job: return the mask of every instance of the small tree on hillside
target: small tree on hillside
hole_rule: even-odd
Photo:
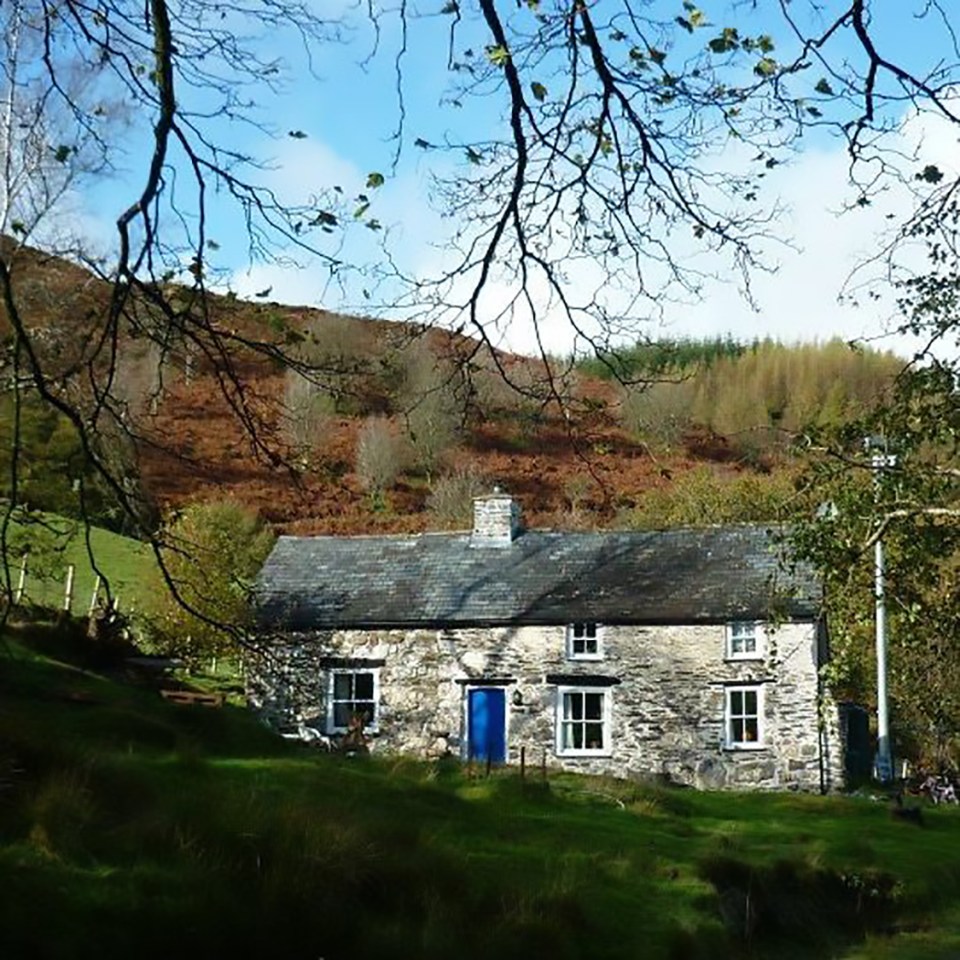
[[[443,458],[458,442],[463,428],[467,392],[459,368],[437,356],[423,340],[411,345],[406,365],[404,390],[400,396],[415,463],[429,475],[434,474]]]
[[[324,443],[329,436],[331,415],[335,409],[335,399],[324,389],[299,371],[288,369],[285,376],[283,423],[285,435],[300,463],[311,455],[321,452]]]
[[[404,467],[407,455],[404,442],[387,419],[382,417],[368,418],[359,432],[356,457],[356,472],[361,482],[376,503],[381,501],[384,491],[391,486]]]
[[[452,472],[440,477],[432,484],[430,493],[427,499],[427,507],[438,524],[443,527],[469,527],[473,516],[473,500],[489,490],[490,485],[473,465],[458,468]]]
[[[631,385],[624,390],[622,404],[622,417],[624,426],[634,436],[669,447],[679,443],[691,424],[691,407],[693,402],[694,386],[690,380],[656,382],[644,385]]]
[[[174,586],[189,610],[164,592],[164,604],[156,623],[160,646],[164,651],[184,658],[193,664],[236,651],[238,632],[249,626],[251,617],[250,595],[253,579],[271,549],[274,538],[255,513],[231,500],[190,505],[166,529],[164,558]]]

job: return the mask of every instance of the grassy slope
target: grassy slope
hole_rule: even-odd
[[[17,637],[0,672],[0,955],[45,957],[211,955],[310,957],[625,957],[948,957],[960,951],[960,871],[950,859],[960,833],[960,812],[926,810],[924,827],[891,820],[885,804],[862,799],[693,793],[564,775],[521,785],[515,772],[473,781],[456,767],[331,757],[276,740],[239,709],[172,708],[152,692],[64,662]],[[744,937],[747,896],[755,922]]]
[[[58,555],[54,563],[48,561],[35,570],[29,565],[24,599],[37,606],[59,609],[64,601],[65,573],[68,564],[75,564],[73,611],[75,615],[85,615],[90,603],[96,575],[91,562],[83,523],[48,516],[42,531],[36,525],[19,527],[15,521],[10,535],[13,542],[29,542],[32,533],[37,530],[42,542],[55,544]],[[109,581],[112,594],[118,598],[123,610],[142,609],[149,601],[146,591],[156,582],[154,558],[146,544],[98,527],[89,527],[90,547],[99,570]],[[10,557],[10,574],[15,588],[19,572],[19,558]],[[56,531],[55,538],[49,535],[48,530]]]

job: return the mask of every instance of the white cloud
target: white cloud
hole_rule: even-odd
[[[776,246],[776,272],[754,274],[751,291],[760,308],[755,311],[734,282],[707,281],[701,303],[664,305],[662,325],[643,331],[652,335],[709,337],[729,333],[739,339],[772,338],[787,342],[831,339],[867,340],[908,355],[916,345],[904,338],[879,339],[895,317],[893,288],[882,285],[884,264],[876,259],[889,238],[891,228],[910,214],[914,201],[908,189],[891,187],[869,207],[846,209],[857,195],[849,182],[849,159],[839,141],[834,149],[809,149],[770,174],[767,196],[780,195],[786,210],[772,232],[790,239],[793,246]],[[415,169],[388,181],[375,195],[377,217],[391,229],[392,248],[407,267],[427,276],[451,262],[441,243],[450,225],[428,209],[426,181]],[[523,305],[508,310],[515,290],[509,283],[494,277],[480,299],[483,318],[490,323],[488,334],[498,346],[519,351],[563,353],[585,345],[570,327],[544,283],[535,280],[530,287],[539,317],[536,325]],[[310,140],[285,143],[270,181],[284,201],[301,202],[331,183],[339,183],[348,196],[364,190],[367,174],[326,147]],[[262,264],[234,274],[231,285],[245,297],[271,286],[271,298],[289,303],[321,305],[334,309],[357,309],[363,280],[348,279],[342,288],[331,282],[329,271],[315,263],[302,270]],[[905,125],[900,141],[907,173],[933,161],[950,174],[950,159],[956,156],[956,132],[931,116],[913,117]],[[376,237],[357,227],[339,251],[348,262],[357,263],[377,257]],[[568,275],[575,291],[594,290],[600,285],[599,271],[583,263],[570,266]],[[902,254],[899,267],[923,266],[922,254],[916,250]],[[464,278],[453,291],[464,299],[471,278]],[[870,284],[882,292],[877,300],[863,294]],[[599,331],[587,322],[588,335]],[[680,258],[688,254],[677,246]]]
[[[729,331],[739,338],[770,337],[787,342],[831,339],[864,340],[909,356],[918,344],[913,338],[889,335],[897,322],[894,291],[889,279],[926,267],[923,248],[905,245],[889,261],[886,254],[895,229],[914,212],[916,200],[909,188],[891,181],[869,206],[849,208],[858,194],[849,181],[849,157],[840,143],[834,150],[809,150],[771,176],[771,182],[789,208],[780,225],[784,235],[791,236],[796,249],[781,252],[776,273],[755,275],[753,291],[761,309],[753,311],[732,285],[714,284],[702,302],[676,315],[671,328],[677,335],[707,336]],[[900,136],[889,145],[898,149],[901,171],[909,179],[927,163],[935,162],[949,176],[958,176],[956,130],[938,117],[913,115],[904,123]]]

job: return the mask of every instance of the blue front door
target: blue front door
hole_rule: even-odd
[[[503,688],[475,688],[468,691],[468,741],[469,759],[485,762],[489,759],[493,763],[503,763],[506,757],[505,728],[505,692]]]

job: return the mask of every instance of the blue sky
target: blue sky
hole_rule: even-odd
[[[323,10],[356,26],[341,43],[328,43],[313,51],[313,77],[303,51],[289,35],[263,37],[261,52],[283,59],[287,67],[284,91],[276,97],[257,89],[258,116],[273,129],[274,138],[241,124],[221,125],[222,136],[271,163],[261,176],[285,201],[305,203],[337,184],[349,198],[366,191],[385,230],[377,233],[356,226],[345,241],[338,237],[327,252],[356,264],[377,260],[384,235],[394,256],[411,272],[429,274],[445,263],[442,248],[451,226],[430,209],[430,173],[438,167],[450,171],[455,158],[412,146],[417,136],[434,143],[498,130],[505,104],[492,96],[456,108],[448,102],[451,77],[446,64],[450,18],[439,14],[440,0],[410,6],[406,53],[402,62],[406,133],[395,165],[398,108],[394,61],[401,38],[396,15],[383,10],[378,49],[373,53],[374,36],[361,6],[329,1]],[[880,334],[892,311],[892,301],[872,301],[858,309],[836,302],[851,270],[880,250],[880,235],[911,209],[907,195],[890,189],[871,207],[842,215],[838,213],[853,197],[842,143],[826,134],[811,131],[801,152],[771,175],[766,189],[785,204],[776,230],[789,244],[771,243],[766,254],[776,273],[756,275],[752,289],[760,309],[751,307],[732,276],[706,286],[702,302],[679,302],[666,307],[647,332],[673,336],[727,334],[745,338],[769,335],[783,340],[872,337]],[[363,312],[370,305],[363,297],[364,277],[341,288],[321,263],[301,257],[299,266],[264,265],[248,259],[241,219],[226,201],[213,199],[210,233],[220,248],[210,257],[228,276],[230,286],[246,297],[270,287],[270,300]],[[879,11],[875,34],[880,50],[920,70],[950,54],[943,26],[914,16],[925,4],[912,0],[874,4]],[[123,175],[87,194],[86,222],[105,239],[112,220],[129,195],[118,186],[137,182],[148,131],[130,131]],[[947,170],[955,163],[957,135],[946,125],[928,117],[909,117],[900,143],[907,154],[915,149]],[[725,16],[722,3],[703,9],[716,26],[736,21],[752,33],[769,32],[779,41],[786,33],[777,20],[763,16],[776,6],[772,1]],[[562,353],[577,344],[560,321],[545,324],[548,348]],[[476,19],[462,28],[463,44],[481,49],[490,40]],[[501,331],[504,345],[530,351],[533,345],[528,329]],[[387,179],[379,191],[364,190],[371,171],[382,172]],[[668,16],[685,13],[681,3],[655,3]],[[836,60],[854,49],[843,37],[831,53]],[[689,41],[699,43],[717,31],[704,30]],[[862,272],[856,282],[867,281],[877,268]],[[794,2],[790,8],[802,13],[808,6]],[[736,144],[727,159],[737,166]]]

